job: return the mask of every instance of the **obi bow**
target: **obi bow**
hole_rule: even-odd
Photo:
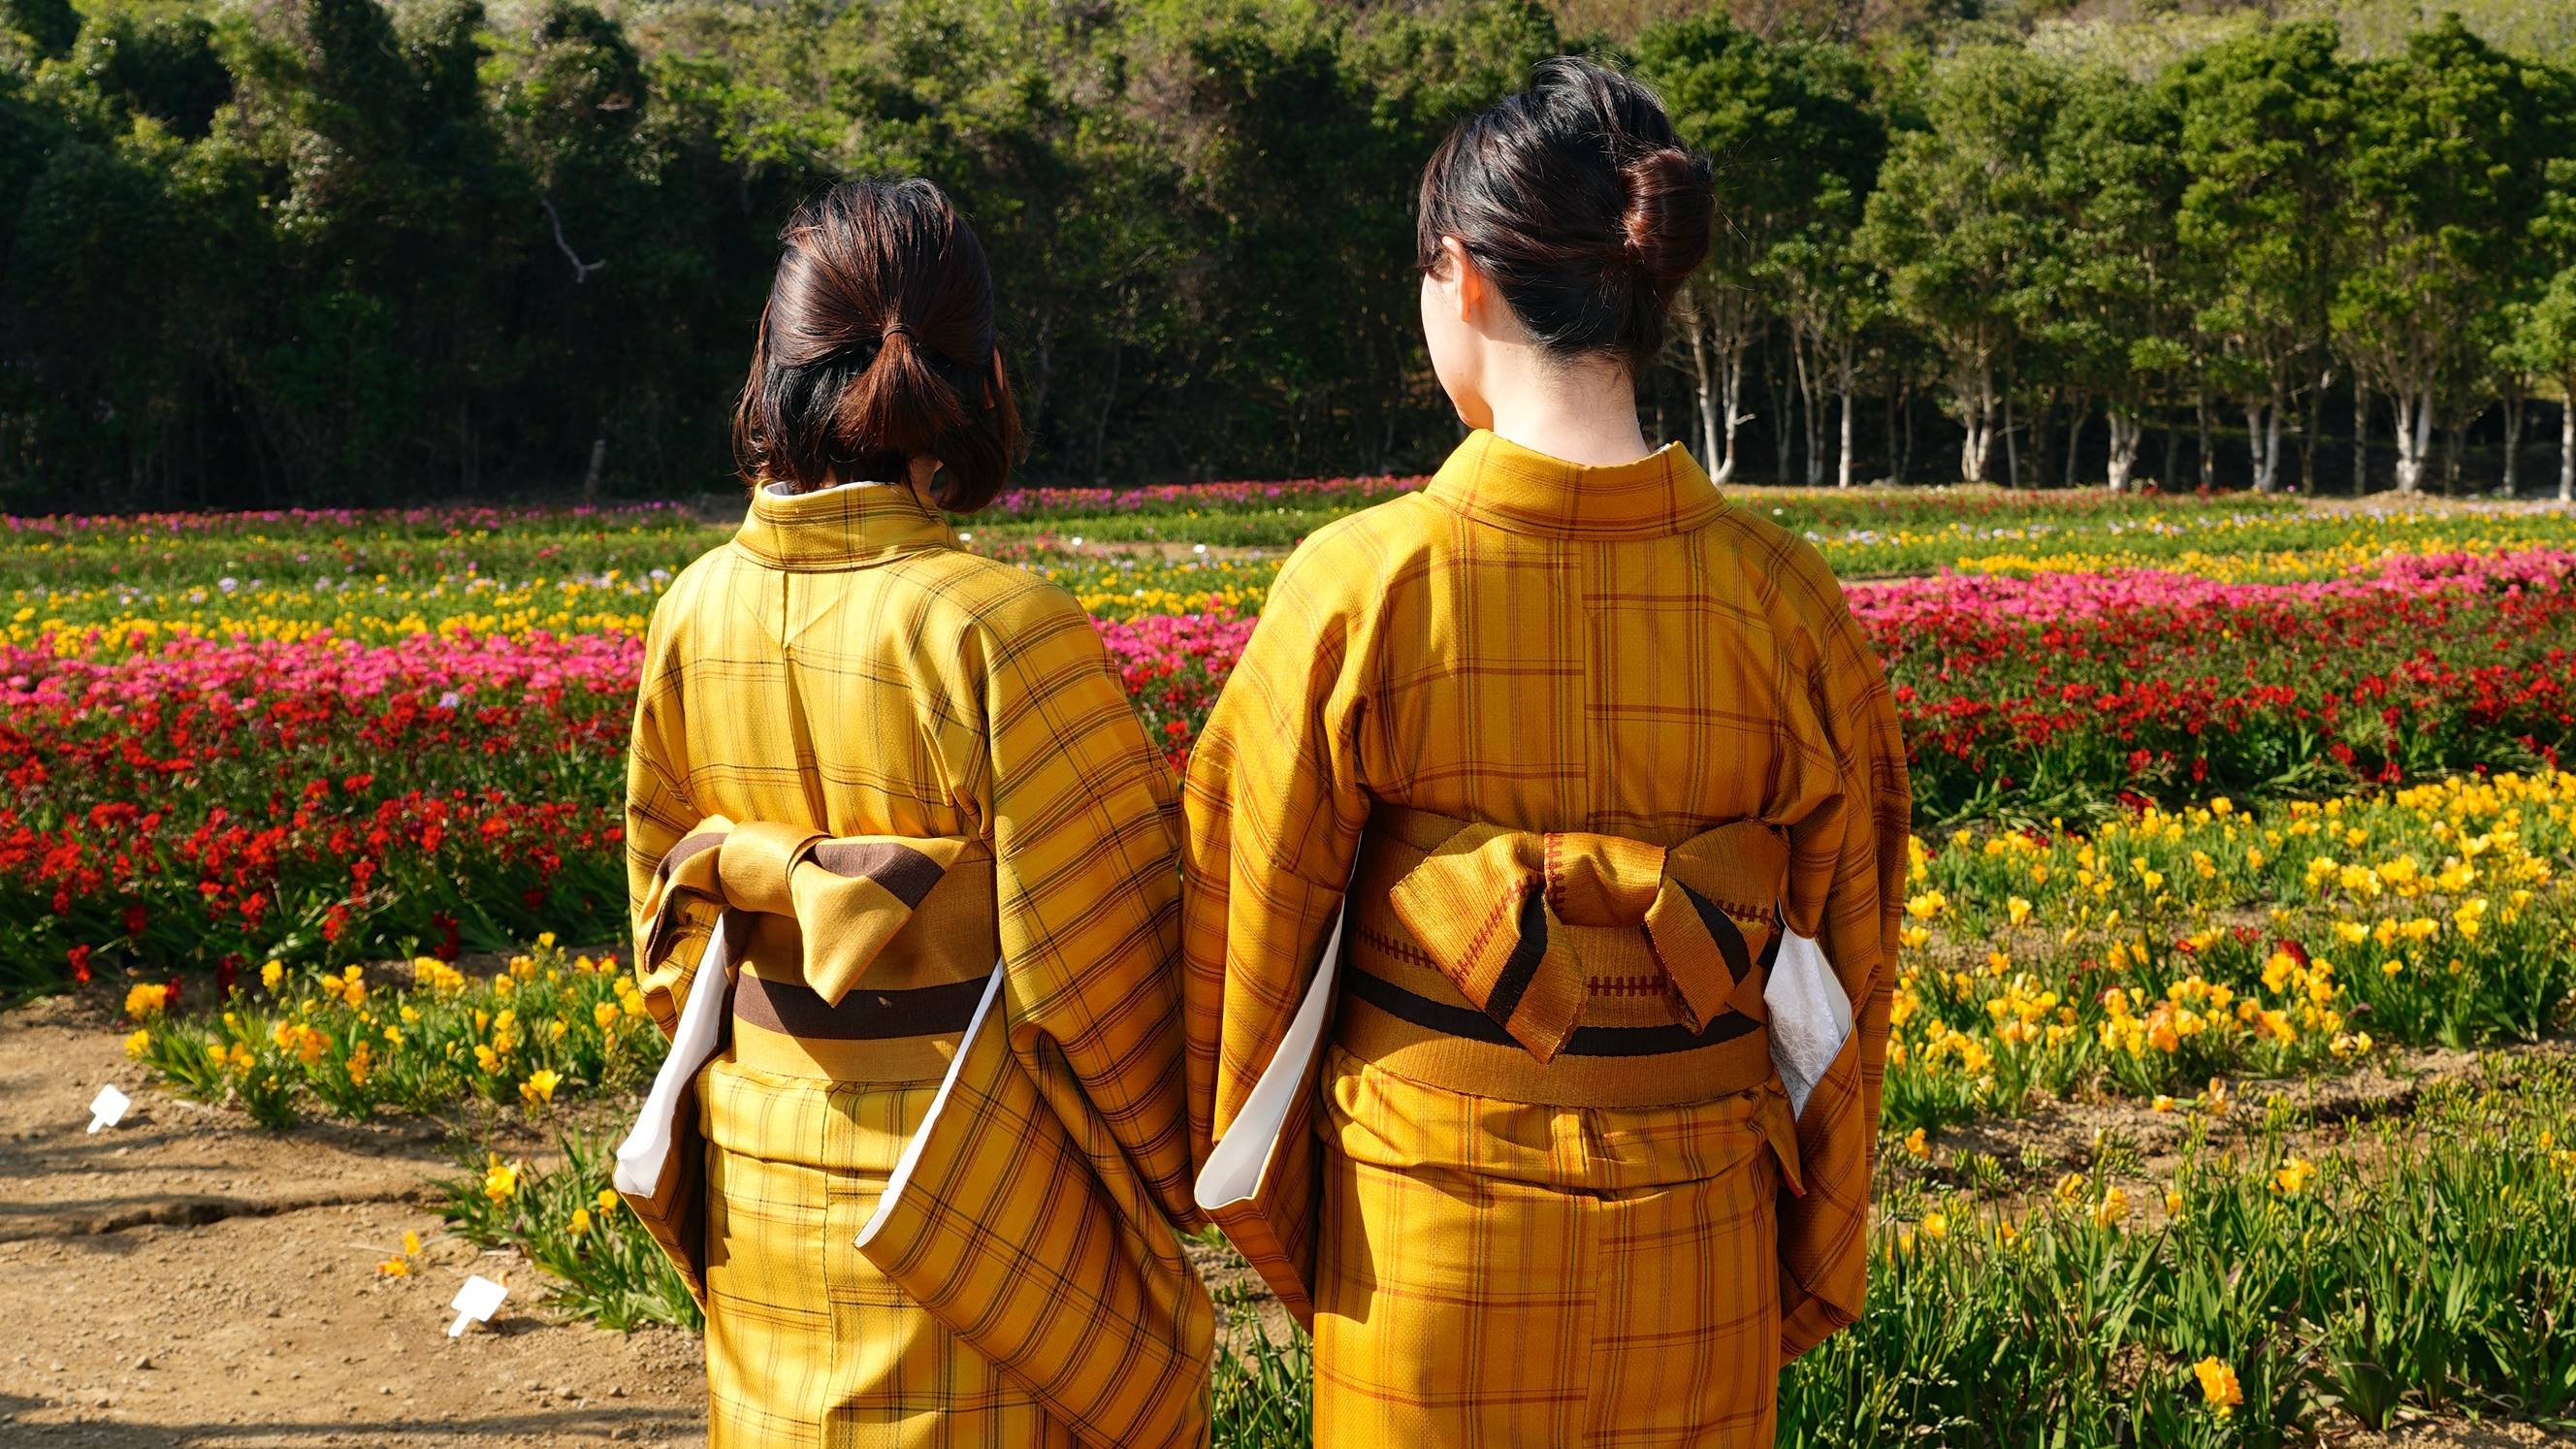
[[[1696,1033],[1728,1010],[1765,1020],[1763,961],[1778,932],[1777,900],[1787,865],[1787,847],[1778,834],[1757,822],[1737,822],[1667,848],[1615,836],[1578,832],[1529,832],[1480,823],[1465,825],[1426,853],[1390,890],[1390,904],[1407,929],[1467,998],[1542,1062],[1551,1060],[1573,1031],[1592,985],[1579,945],[1582,928],[1641,928],[1665,979],[1674,1020]]]
[[[794,919],[801,931],[803,980],[824,1002],[836,1005],[972,843],[964,839],[869,836],[829,837],[820,832],[774,823],[735,823],[722,817],[709,817],[671,849],[658,868],[642,917],[648,922],[639,945],[640,964],[651,970],[675,947],[691,904]]]

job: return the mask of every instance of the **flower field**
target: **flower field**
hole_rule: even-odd
[[[2559,1051],[2576,995],[2576,550],[2576,515],[2541,509],[2321,510],[2288,499],[1945,491],[1745,492],[1738,502],[1811,539],[1837,568],[1896,685],[1917,791],[1917,826],[1886,1088],[1884,1263],[1867,1321],[1800,1365],[1784,1386],[1783,1421],[1814,1443],[2278,1443],[2406,1412],[2502,1411],[2544,1420],[2576,1412],[2576,1072]],[[561,1161],[498,1160],[470,1141],[445,1201],[457,1234],[522,1251],[564,1284],[564,1307],[611,1324],[689,1320],[688,1303],[598,1193],[607,1167],[592,1131],[647,1077],[662,1048],[620,964],[622,758],[643,627],[661,587],[728,527],[659,506],[599,511],[463,509],[0,522],[0,995],[112,983],[129,1014],[127,1050],[168,1087],[280,1125],[305,1117],[516,1115],[567,1131]],[[1294,538],[1413,479],[1014,493],[962,527],[976,547],[1050,575],[1091,609],[1148,731],[1182,761]],[[2384,1131],[2311,1118],[2263,1083],[2333,1083],[2467,1051],[2508,1051],[2419,1094]],[[1248,1343],[1222,1379],[1229,1445],[1300,1443],[1301,1349]],[[2081,1108],[2127,1122],[2074,1153],[2012,1161],[1960,1143]]]

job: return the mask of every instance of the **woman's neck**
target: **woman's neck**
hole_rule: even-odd
[[[1491,416],[1489,430],[1510,442],[1568,462],[1595,466],[1634,462],[1652,451],[1638,422],[1633,376],[1617,363],[1589,359],[1569,364],[1551,362],[1532,349],[1522,353],[1486,393]]]

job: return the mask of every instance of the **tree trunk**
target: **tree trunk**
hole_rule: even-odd
[[[2115,404],[2106,409],[2109,437],[2109,448],[2106,472],[2107,485],[2112,492],[2128,491],[2142,430],[2138,420]]]
[[[2366,383],[2357,367],[2353,382],[2354,399],[2352,493],[2357,498],[2368,493],[2368,420],[2370,413],[2370,394]]]
[[[2080,448],[2083,430],[2088,417],[2087,401],[2080,393],[2070,405],[2065,445],[2063,486],[2070,490],[2077,486]]]
[[[2398,448],[2396,478],[2400,494],[2412,495],[2420,493],[2425,480],[2426,460],[2430,450],[2432,418],[2429,402],[2419,391],[2403,387],[2391,394]]]
[[[1823,356],[1819,349],[1800,378],[1804,401],[1802,416],[1806,426],[1807,451],[1805,477],[1808,487],[1821,486],[1825,471],[1825,438],[1828,414],[1828,402],[1819,386],[1823,369]],[[1811,345],[1821,348],[1821,340],[1811,339]]]
[[[2561,501],[2576,501],[2576,373],[2562,379],[2561,464],[2558,497]]]
[[[604,429],[595,436],[590,449],[582,483],[582,501],[585,506],[595,505],[604,466],[604,461],[607,444]]]
[[[2023,486],[2019,465],[2019,453],[2014,414],[2014,380],[2008,375],[2002,398],[2002,437],[2006,456],[2007,472],[2006,487],[2018,489]]]
[[[1971,483],[1983,481],[1991,450],[1994,404],[1991,366],[1979,369],[1973,376],[1973,389],[1968,391],[1962,410],[1966,431],[1961,454],[1961,481]]]
[[[1695,306],[1684,310],[1683,318],[1691,365],[1691,392],[1700,433],[1699,455],[1719,480],[1726,478],[1717,445],[1716,385],[1710,364],[1706,321]]]
[[[2059,398],[2057,388],[2047,388],[2041,393],[2038,411],[2026,429],[2031,444],[2030,453],[2031,469],[2029,477],[2031,488],[2044,488],[2052,470],[2053,455],[2050,445]]]
[[[2182,433],[2180,428],[2168,425],[2164,434],[2165,443],[2163,462],[2158,481],[2166,487],[2172,487],[2177,477],[2179,450]]]
[[[2504,420],[2504,452],[2500,490],[2502,497],[2511,498],[2518,492],[2518,458],[2524,422],[2525,402],[2521,386],[2516,382],[2508,385],[2503,398]]]
[[[2282,484],[2281,451],[2282,419],[2291,404],[2276,373],[2263,442],[2263,492],[2277,491]]]
[[[2300,487],[2303,494],[2313,497],[2317,491],[2316,455],[2322,424],[2323,399],[2335,374],[2331,365],[2320,369],[2316,387],[2310,397],[2302,438]]]
[[[1911,384],[1899,386],[1897,408],[1901,415],[1902,431],[1902,446],[1894,476],[1901,481],[1910,474],[1910,463],[1916,440],[1915,421],[1911,403]]]
[[[1793,482],[1793,418],[1783,389],[1784,370],[1779,367],[1765,336],[1763,379],[1773,410],[1769,419],[1769,430],[1774,448],[1774,481],[1784,485]]]
[[[2271,480],[2265,452],[2264,407],[2260,402],[2247,403],[2244,408],[2248,433],[2250,481],[2253,490],[2258,493],[2271,492]]]
[[[1901,484],[1904,480],[1903,475],[1904,464],[1898,446],[1898,432],[1900,405],[1898,399],[1903,396],[1904,389],[1900,383],[1889,395],[1883,415],[1885,450],[1890,481]],[[2576,406],[2576,399],[2571,399],[2571,406]]]
[[[2198,427],[2197,469],[2199,476],[2199,486],[2203,489],[2212,489],[2215,485],[2215,462],[2208,395],[2203,392],[2196,395],[2195,404]]]
[[[1837,389],[1840,413],[1837,487],[1848,488],[1854,484],[1854,445],[1853,342],[1847,335],[1839,344],[1837,364]]]

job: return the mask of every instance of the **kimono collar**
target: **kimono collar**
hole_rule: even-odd
[[[925,549],[959,547],[961,542],[941,514],[908,485],[845,486],[783,496],[764,485],[754,491],[749,511],[733,543],[762,564],[789,571],[836,571],[868,566]]]
[[[1690,531],[1708,522],[1727,506],[1713,482],[1685,450],[1672,443],[1635,462],[1603,466],[1576,464],[1541,453],[1479,429],[1457,448],[1427,486],[1425,496],[1473,519],[1515,533],[1578,539],[1649,538]]]

